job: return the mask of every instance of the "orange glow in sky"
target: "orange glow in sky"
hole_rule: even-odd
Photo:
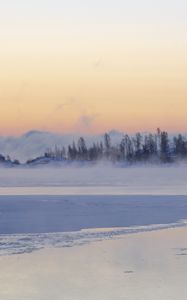
[[[32,129],[45,130],[60,132],[74,132],[93,133],[106,131],[114,128],[120,130],[128,132],[154,130],[158,127],[175,132],[187,132],[187,124],[186,120],[187,106],[187,20],[185,13],[187,6],[184,1],[156,1],[154,5],[146,0],[118,1],[68,1],[55,1],[34,0],[30,3],[26,1],[7,1],[0,5],[0,23],[1,29],[0,42],[1,46],[0,57],[0,134],[4,135],[9,134],[16,135]]]

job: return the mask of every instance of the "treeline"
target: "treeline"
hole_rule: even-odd
[[[11,160],[10,156],[8,156],[6,157],[0,154],[0,165],[12,166],[16,166],[21,164],[20,163],[19,160]]]
[[[80,137],[77,143],[74,142],[67,147],[58,148],[56,146],[54,150],[49,149],[45,154],[44,157],[48,159],[60,161],[68,161],[66,162],[81,161],[85,162],[87,161],[94,162],[102,160],[106,161],[115,162],[124,162],[128,163],[141,162],[160,162],[167,163],[176,161],[179,159],[183,159],[187,158],[187,141],[185,137],[180,134],[171,138],[170,139],[167,132],[157,129],[157,132],[154,134],[144,134],[138,133],[134,136],[130,136],[127,134],[124,135],[120,142],[116,145],[112,145],[110,135],[106,132],[104,136],[103,141],[94,143],[88,147],[84,138]]]

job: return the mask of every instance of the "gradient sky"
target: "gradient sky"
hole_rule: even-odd
[[[158,127],[171,131],[187,131],[187,2],[182,0],[67,0],[34,0],[30,1],[20,0],[1,0],[0,6],[0,134],[19,134],[32,129],[48,130],[59,132],[80,132],[89,133],[102,132],[113,128],[129,132],[149,130],[153,131]]]

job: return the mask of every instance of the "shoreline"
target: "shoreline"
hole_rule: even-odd
[[[77,247],[98,242],[106,241],[119,240],[124,238],[128,236],[153,232],[183,228],[187,227],[187,220],[182,220],[176,223],[166,224],[153,224],[146,226],[135,226],[123,228],[99,228],[83,229],[79,231],[65,232],[37,233],[29,233],[25,234],[21,233],[17,234],[0,234],[0,256],[7,256],[30,253],[44,249],[44,250],[52,248],[56,249]]]

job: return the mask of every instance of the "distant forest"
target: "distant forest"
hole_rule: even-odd
[[[33,165],[48,164],[52,162],[59,162],[70,163],[74,162],[87,163],[87,162],[94,163],[101,161],[126,164],[143,163],[170,163],[182,160],[187,159],[187,140],[181,133],[176,136],[169,137],[168,132],[159,130],[158,128],[155,134],[150,133],[146,134],[136,133],[133,137],[125,133],[121,140],[118,144],[113,145],[109,134],[105,133],[102,141],[94,143],[88,147],[84,138],[85,137],[80,137],[77,143],[74,142],[70,145],[66,147],[60,147],[54,146],[54,149],[48,149],[42,156],[28,160],[25,164],[22,164],[17,160],[12,161],[9,156],[5,158],[3,155],[0,155],[0,163],[9,166],[28,165],[32,166]]]
[[[155,163],[159,162],[166,163],[173,162],[178,160],[187,158],[187,139],[183,135],[179,134],[171,138],[169,138],[168,132],[157,129],[156,134],[145,134],[137,133],[132,137],[127,134],[125,134],[120,142],[116,145],[112,145],[110,135],[107,133],[104,134],[103,141],[95,143],[88,147],[84,138],[85,137],[80,137],[77,143],[74,142],[67,147],[58,148],[57,146],[53,149],[48,149],[44,155],[45,158],[50,160],[71,162],[76,161],[88,162],[107,161],[115,163],[119,162],[131,164],[137,162],[150,162]],[[40,158],[36,158],[35,160],[28,160],[28,164],[32,163]]]

